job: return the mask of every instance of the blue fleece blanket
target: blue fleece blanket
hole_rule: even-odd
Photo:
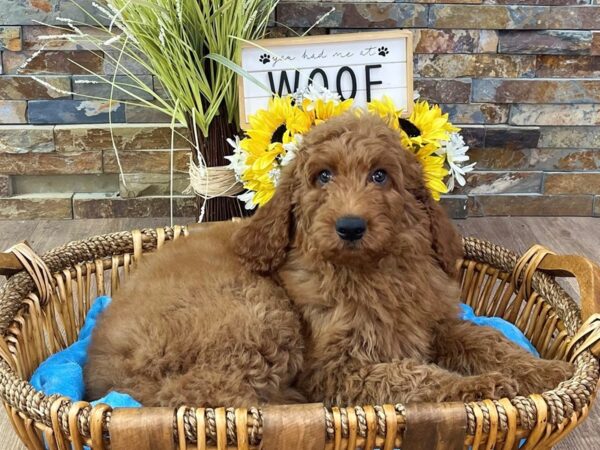
[[[91,338],[92,332],[101,313],[107,308],[111,301],[109,297],[103,296],[98,298],[92,305],[80,334],[78,341],[66,349],[52,356],[42,363],[32,376],[31,383],[34,387],[48,395],[57,394],[63,395],[77,401],[84,399],[85,390],[83,369],[87,361],[87,351]],[[499,330],[509,339],[535,355],[539,356],[537,351],[518,328],[503,319],[495,318],[479,317],[475,315],[472,308],[465,304],[461,304],[461,318],[482,326],[490,326]],[[128,395],[115,392],[111,392],[106,397],[93,401],[91,404],[104,403],[114,407],[141,407],[140,403]]]
[[[84,375],[83,370],[87,361],[87,350],[91,340],[91,335],[98,319],[102,312],[107,308],[111,301],[109,297],[103,296],[96,299],[89,311],[84,325],[76,342],[66,349],[51,356],[38,367],[31,379],[32,386],[48,395],[58,394],[68,397],[75,401],[83,400],[85,393]],[[91,403],[93,404],[104,403],[114,407],[138,407],[142,405],[128,395],[115,392],[111,392],[106,396]]]
[[[460,317],[464,320],[470,321],[479,326],[486,326],[498,329],[506,338],[520,346],[537,357],[541,356],[536,349],[518,327],[503,319],[496,317],[488,317],[476,316],[473,310],[469,305],[461,304],[461,312]]]

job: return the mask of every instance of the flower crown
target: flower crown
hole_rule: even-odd
[[[281,169],[294,158],[303,136],[312,127],[355,107],[353,99],[341,100],[339,96],[322,87],[309,86],[304,92],[282,97],[272,97],[267,109],[258,111],[248,119],[250,126],[242,140],[237,137],[228,141],[234,150],[233,155],[227,157],[238,181],[242,183],[246,191],[238,197],[249,210],[267,203],[273,196],[280,177]],[[441,195],[454,189],[455,181],[463,187],[465,183],[464,175],[472,170],[475,164],[463,165],[470,159],[466,154],[468,147],[459,133],[460,129],[449,123],[448,114],[443,114],[439,106],[423,101],[415,102],[411,116],[405,119],[389,97],[385,96],[380,100],[373,100],[367,104],[367,111],[379,115],[393,130],[399,130],[404,147],[415,154],[422,165],[425,183],[435,200],[439,200]]]

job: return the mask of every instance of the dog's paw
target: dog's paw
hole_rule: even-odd
[[[511,398],[516,396],[519,390],[518,382],[512,378],[500,373],[488,373],[488,374],[465,377],[460,382],[456,384],[452,397],[456,400],[462,401],[467,403],[487,399],[497,400],[506,397]]]
[[[549,360],[539,359],[531,370],[527,371],[523,371],[518,376],[520,389],[518,394],[523,395],[539,394],[549,390],[556,389],[560,383],[572,377],[576,368],[570,363],[559,360]]]

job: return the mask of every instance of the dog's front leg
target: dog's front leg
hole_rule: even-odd
[[[325,401],[328,405],[376,404],[418,401],[432,402],[447,401],[473,401],[484,398],[499,398],[516,395],[516,387],[512,380],[498,373],[481,375],[465,376],[445,370],[433,364],[428,364],[412,359],[404,359],[388,363],[380,363],[357,367],[344,367],[335,372],[316,372],[308,383],[313,388],[310,397],[313,401]]]
[[[569,378],[573,372],[573,366],[563,361],[539,359],[517,345],[509,341],[497,330],[457,319],[452,319],[439,324],[435,332],[434,345],[435,356],[433,361],[446,369],[466,375],[480,375],[492,372],[500,372],[514,379],[518,386],[518,395],[526,395],[542,392],[554,388],[561,382]]]

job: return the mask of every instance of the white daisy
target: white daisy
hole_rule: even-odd
[[[297,92],[294,96],[296,102],[301,104],[304,99],[310,100],[311,104],[307,105],[306,108],[307,111],[314,109],[313,103],[318,100],[322,100],[324,102],[333,101],[337,103],[341,101],[341,97],[336,93],[331,91],[323,86],[311,84],[304,89]]]
[[[240,140],[239,136],[235,136],[235,140],[231,139],[227,139],[228,144],[233,148],[233,154],[229,156],[224,157],[230,162],[229,166],[235,173],[237,181],[241,182],[241,178],[247,167],[246,160],[248,155],[240,148]]]
[[[450,135],[450,140],[442,143],[442,146],[437,153],[440,155],[445,155],[449,168],[450,175],[447,184],[449,191],[453,190],[455,186],[455,180],[460,186],[464,186],[466,183],[464,176],[467,173],[472,171],[476,163],[465,166],[463,164],[470,160],[469,156],[466,154],[469,148],[465,143],[463,138],[460,134],[455,132]]]
[[[254,204],[254,199],[256,192],[249,190],[237,196],[239,200],[245,203],[245,209],[248,210],[252,210],[256,208],[257,204],[255,202]]]
[[[326,102],[331,100],[336,101],[340,101],[341,99],[338,93],[333,92],[321,85],[310,84],[305,90],[304,93],[304,97],[310,100],[314,101],[320,99]]]
[[[269,173],[269,177],[272,181],[275,186],[276,186],[279,184],[281,173],[281,169],[279,168],[273,168]]]
[[[280,162],[281,166],[285,166],[289,164],[296,156],[297,151],[302,141],[302,135],[296,134],[293,141],[282,145],[285,151],[286,151],[283,157]]]

